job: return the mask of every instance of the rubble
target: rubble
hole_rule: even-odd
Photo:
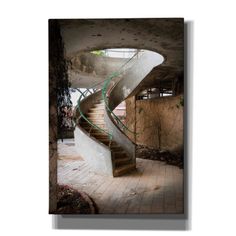
[[[154,160],[162,161],[166,163],[167,164],[177,166],[181,169],[183,169],[184,165],[184,155],[182,150],[178,152],[171,152],[163,150],[153,149],[145,146],[139,145],[137,145],[136,152],[136,157],[139,158]]]
[[[56,214],[94,214],[98,213],[98,209],[96,205],[92,199],[86,194],[82,192],[80,192],[66,185],[59,185],[58,188],[58,196],[57,209]]]

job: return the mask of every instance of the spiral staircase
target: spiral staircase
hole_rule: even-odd
[[[91,94],[91,88],[82,93],[78,101],[76,114],[77,120],[77,124],[74,133],[76,149],[77,151],[92,168],[94,171],[102,174],[111,175],[115,177],[124,175],[136,169],[135,145],[126,135],[127,132],[134,132],[127,127],[122,122],[113,112],[118,105],[128,97],[133,95],[140,83],[141,83],[157,64],[159,54],[150,51],[146,51],[141,53],[138,58],[134,56],[127,61],[121,68],[106,79],[103,84],[102,88],[96,89],[98,86],[94,86]],[[132,66],[127,68],[127,65],[132,62]]]

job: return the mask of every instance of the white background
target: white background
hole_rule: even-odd
[[[236,78],[236,62],[235,58],[236,48],[236,25],[234,1],[189,1],[170,1],[166,0],[158,1],[129,1],[125,0],[113,1],[69,1],[12,1],[0,2],[0,92],[1,100],[0,131],[0,179],[1,183],[0,202],[0,229],[1,235],[59,235],[96,233],[92,231],[62,231],[52,229],[52,217],[47,214],[48,208],[48,61],[48,18],[127,17],[183,17],[189,21],[193,21],[194,38],[193,43],[193,112],[192,183],[192,202],[191,229],[186,232],[144,232],[153,235],[183,234],[198,235],[235,235],[236,191],[236,156],[235,152],[236,130],[236,98],[235,94]],[[110,235],[111,231],[97,231],[96,235]],[[111,235],[130,234],[130,231],[123,232],[115,231]],[[140,230],[137,235],[145,233]]]

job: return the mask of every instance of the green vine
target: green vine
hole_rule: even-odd
[[[55,84],[56,89],[57,111],[57,116],[58,120],[57,122],[58,136],[61,137],[63,128],[69,128],[65,126],[66,122],[64,120],[68,118],[68,114],[64,111],[72,109],[72,105],[69,87],[70,87],[68,76],[68,63],[65,58],[64,53],[64,44],[61,35],[59,22],[56,20],[50,20],[50,43],[49,47],[50,47],[49,53],[50,69],[51,67],[50,73],[50,77],[51,83],[55,83],[52,81],[56,81],[56,86]]]
[[[178,104],[176,104],[176,108],[177,106],[178,110],[181,106],[184,107],[184,98],[185,97],[181,96]]]

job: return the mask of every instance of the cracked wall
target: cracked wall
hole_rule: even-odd
[[[131,133],[127,134],[136,144],[141,145],[148,146],[148,147],[162,150],[175,151],[180,151],[183,147],[183,108],[182,103],[183,99],[181,94],[180,96],[168,97],[163,97],[158,99],[144,100],[136,100],[132,97],[126,100],[126,109],[127,114],[126,123],[129,128],[137,133],[136,137]]]

